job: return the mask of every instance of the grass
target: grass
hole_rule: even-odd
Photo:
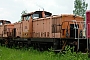
[[[24,49],[19,50],[21,49],[12,49],[4,47],[1,47],[0,45],[0,60],[90,60],[90,59],[89,59],[87,54],[82,54],[81,52],[77,53],[75,52],[71,52],[71,51],[70,47],[66,47],[66,51],[63,53],[59,53],[55,54],[55,53],[51,51],[51,52],[46,51],[42,52],[36,51],[38,50],[34,50],[31,48],[26,50]]]

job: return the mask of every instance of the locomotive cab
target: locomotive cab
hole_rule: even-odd
[[[15,23],[15,27],[17,32],[16,33],[16,38],[17,36],[27,38],[31,38],[33,34],[32,31],[33,30],[32,25],[34,20],[36,19],[48,17],[52,15],[52,13],[44,11],[34,11],[36,12],[27,13],[22,15],[21,17],[22,19],[20,23],[18,22],[19,23]],[[20,28],[21,27],[23,28]]]

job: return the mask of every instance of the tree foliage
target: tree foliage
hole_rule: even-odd
[[[83,17],[85,21],[85,13],[87,9],[88,5],[85,1],[86,0],[75,0],[74,2],[74,6],[75,10],[73,10],[73,14],[78,15]]]
[[[27,14],[27,10],[23,10],[21,13],[21,15],[26,14]],[[18,21],[19,23],[22,19],[22,18]]]
[[[27,14],[27,10],[23,10],[21,13],[23,16],[23,14]]]

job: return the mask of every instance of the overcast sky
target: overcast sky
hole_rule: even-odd
[[[12,23],[19,21],[21,17],[21,13],[23,10],[27,10],[27,12],[32,12],[40,9],[41,10],[42,10],[41,6],[42,8],[43,6],[44,10],[51,12],[54,16],[54,14],[68,14],[66,13],[71,14],[72,14],[72,12],[74,8],[74,0],[0,0],[0,19],[6,20],[10,20]],[[90,0],[86,0],[86,3],[88,3],[88,10],[90,10]],[[40,5],[41,7],[39,7]]]

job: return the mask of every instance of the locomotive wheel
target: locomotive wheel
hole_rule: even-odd
[[[5,45],[9,44],[8,43],[8,40],[6,38],[5,40]]]
[[[4,43],[6,47],[10,47],[10,45],[8,44],[10,44],[8,40],[9,39],[5,39]]]
[[[19,48],[22,48],[23,46],[23,42],[18,42]]]

